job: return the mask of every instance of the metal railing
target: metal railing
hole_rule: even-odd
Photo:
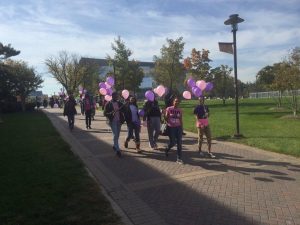
[[[249,93],[249,98],[270,98],[279,97],[280,95],[280,91],[272,91],[268,92],[255,92]],[[286,97],[291,96],[293,95],[292,91],[283,91],[281,94],[282,97]],[[295,90],[297,96],[300,96],[300,90]]]

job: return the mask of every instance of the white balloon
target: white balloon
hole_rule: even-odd
[[[122,96],[125,100],[126,99],[129,97],[129,91],[125,89],[122,91]]]

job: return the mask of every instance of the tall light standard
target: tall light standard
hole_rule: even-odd
[[[235,97],[236,115],[236,134],[233,135],[238,138],[243,136],[240,134],[239,127],[239,114],[238,97],[239,97],[238,93],[238,89],[237,70],[237,57],[236,38],[236,32],[238,29],[238,23],[240,23],[244,21],[244,19],[240,18],[238,14],[233,14],[229,16],[229,18],[223,23],[226,25],[231,25],[233,34],[234,61],[234,69],[235,87]]]

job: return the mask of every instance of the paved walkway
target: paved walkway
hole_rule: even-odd
[[[184,165],[176,164],[176,151],[171,151],[167,159],[162,151],[152,151],[148,146],[146,135],[146,129],[142,127],[141,140],[142,155],[135,152],[134,143],[129,142],[129,149],[123,149],[123,155],[121,159],[115,156],[112,147],[112,135],[107,126],[105,117],[101,116],[99,111],[92,123],[92,130],[86,130],[84,117],[80,115],[76,116],[75,127],[73,131],[69,131],[66,120],[62,115],[62,109],[44,109],[51,121],[67,142],[71,145],[72,151],[79,156],[94,177],[104,190],[104,193],[108,196],[126,224],[145,225],[161,225],[165,224],[176,225],[252,225],[264,224],[293,225],[300,224],[300,160],[292,157],[264,151],[246,146],[230,143],[214,141],[212,147],[217,159],[200,158],[197,152],[196,135],[188,132],[183,141],[183,157]],[[120,141],[122,147],[126,132],[126,125],[122,125]],[[167,142],[166,137],[160,137],[159,147],[163,148]]]

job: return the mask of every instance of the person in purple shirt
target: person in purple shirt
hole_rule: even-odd
[[[167,108],[165,114],[166,119],[168,128],[169,136],[169,142],[168,146],[165,150],[166,157],[167,155],[168,157],[168,153],[171,148],[177,144],[177,159],[176,163],[183,164],[182,157],[182,135],[183,129],[182,114],[182,110],[178,107],[179,105],[179,99],[180,98],[176,97],[173,100],[173,105]]]

